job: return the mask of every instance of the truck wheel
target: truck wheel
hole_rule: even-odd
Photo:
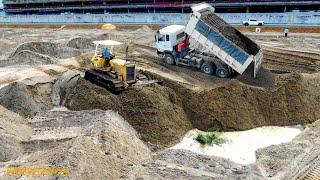
[[[262,26],[262,23],[259,23],[258,26]]]
[[[214,71],[215,67],[214,63],[210,62],[204,62],[201,66],[201,71],[206,74],[208,75],[212,75]]]
[[[227,66],[220,66],[222,67],[218,67],[216,70],[216,76],[220,78],[225,78],[229,77],[230,74],[229,69]]]
[[[246,26],[249,26],[249,24],[247,23],[243,24]]]
[[[173,56],[170,54],[165,54],[164,59],[164,61],[168,64],[172,65],[176,63],[175,62]]]

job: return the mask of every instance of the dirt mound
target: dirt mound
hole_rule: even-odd
[[[226,131],[231,130],[244,130],[265,125],[291,125],[312,122],[316,119],[320,118],[320,101],[318,100],[320,95],[316,76],[307,79],[298,74],[292,74],[285,79],[282,84],[274,90],[268,90],[263,88],[259,88],[242,84],[236,81],[232,81],[216,88],[199,90],[192,90],[184,84],[178,84],[168,79],[161,78],[165,80],[165,85],[173,89],[173,90],[182,101],[184,111],[194,127],[205,131],[218,129]]]
[[[122,174],[127,167],[139,164],[151,162],[151,152],[138,138],[137,133],[119,114],[112,111],[93,110],[91,111],[79,111],[75,112],[69,111],[46,111],[38,113],[29,123],[32,126],[33,134],[30,139],[26,140],[22,143],[26,154],[22,155],[18,160],[13,163],[9,163],[8,166],[23,167],[64,167],[69,168],[69,179],[76,179],[80,178],[93,179],[119,179]],[[71,133],[75,135],[71,137],[67,135]]]
[[[94,49],[95,47],[95,45],[91,42],[93,41],[92,38],[91,38],[78,37],[74,38],[68,41],[67,46],[72,48],[79,49]]]
[[[105,33],[101,34],[97,36],[91,38],[92,42],[94,40],[109,40],[107,39],[116,40],[117,39],[116,35],[113,33]]]
[[[83,178],[88,179],[106,179],[118,179],[121,174],[123,165],[122,167],[121,159],[111,156],[106,156],[104,152],[90,139],[90,137],[81,136],[76,138],[57,144],[52,148],[39,151],[22,156],[23,161],[17,161],[13,163],[8,164],[7,167],[30,167],[51,168],[49,167],[58,168],[68,168],[69,172],[68,179],[79,179]],[[7,177],[4,173],[0,177],[3,176],[2,179]]]
[[[25,117],[30,117],[34,116],[37,111],[51,109],[52,105],[50,97],[51,91],[51,86],[52,86],[51,82],[31,85],[27,85],[21,82],[14,82],[0,89],[0,105],[4,106],[4,107]]]
[[[12,56],[19,53],[19,52],[24,51],[26,50],[35,52],[41,54],[47,55],[56,58],[69,58],[75,56],[75,55],[77,51],[71,48],[54,43],[46,42],[28,42],[26,43],[20,44]]]
[[[242,166],[234,163],[226,159],[221,158],[213,156],[207,156],[195,154],[189,151],[185,150],[166,150],[157,154],[154,162],[140,166],[136,166],[128,168],[124,179],[198,179],[196,180],[205,179],[264,179],[260,174],[259,170],[253,166]]]
[[[68,71],[66,72],[56,80],[52,88],[51,98],[54,106],[60,106],[65,104],[66,98],[67,97],[72,93],[73,88],[77,82],[80,76],[80,74],[74,71]]]
[[[225,131],[236,130],[244,130],[266,125],[292,125],[311,122],[320,117],[320,103],[319,101],[320,91],[315,89],[319,86],[315,79],[306,81],[307,79],[298,74],[293,74],[282,80],[281,84],[276,88],[272,89],[268,89],[245,85],[236,81],[230,81],[222,86],[218,86],[204,89],[191,89],[184,84],[178,83],[156,75],[153,75],[155,79],[165,79],[165,86],[147,87],[139,87],[131,88],[118,96],[110,93],[104,89],[94,85],[82,79],[78,81],[72,94],[67,98],[66,103],[67,107],[74,110],[89,109],[111,109],[119,112],[141,135],[143,140],[154,144],[158,144],[168,146],[172,145],[179,140],[186,131],[193,127],[204,131],[221,129]]]
[[[51,57],[46,55],[41,54],[31,51],[28,50],[24,50],[17,53],[10,57],[6,60],[0,61],[0,66],[4,66],[21,65],[29,65],[33,66],[33,65],[52,64],[57,63],[57,59]]]
[[[19,115],[8,110],[2,106],[0,106],[0,162],[3,162],[15,159],[16,158],[21,155],[22,155],[23,151],[22,147],[20,143],[21,141],[26,140],[31,137],[31,128],[26,125],[27,121]]]
[[[80,79],[74,89],[74,93],[69,97],[65,104],[68,108],[73,110],[94,109],[111,109],[117,111],[141,134],[141,138],[145,141],[166,146],[172,145],[178,142],[180,138],[189,130],[191,129],[191,125],[185,113],[182,108],[181,99],[170,88],[161,86],[151,87],[136,87],[124,92],[117,96],[100,87],[97,86],[81,78]]]
[[[120,156],[129,163],[135,163],[145,161],[151,157],[147,154],[151,151],[139,140],[136,132],[119,114],[112,111],[93,110],[91,111],[51,111],[39,112],[29,123],[35,132],[31,140],[34,141],[41,141],[46,142],[50,140],[65,140],[82,135],[91,137],[94,141],[102,150],[108,154],[116,156]],[[32,150],[30,151],[41,150],[44,148],[40,147],[32,146],[33,142],[29,143],[25,143],[25,148]]]
[[[242,75],[239,75],[235,78],[244,83],[252,86],[261,87],[272,90],[272,89],[276,88],[276,79],[275,75],[270,72],[270,70],[268,70],[263,67],[260,68],[259,72],[256,76],[256,78],[253,77],[254,73],[254,63],[252,63]]]

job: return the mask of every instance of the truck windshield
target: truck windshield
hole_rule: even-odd
[[[159,34],[158,41],[165,41],[165,38],[163,34]]]

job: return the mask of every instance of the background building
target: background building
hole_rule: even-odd
[[[82,14],[108,14],[131,13],[190,13],[190,6],[195,3],[203,2],[203,0],[195,0],[191,1],[179,0],[174,1],[166,0],[91,0],[84,0],[80,1],[70,0],[3,0],[4,10],[7,14]],[[217,0],[215,1],[205,1],[215,7],[217,13],[241,13],[248,12],[252,13],[275,12],[305,12],[320,11],[320,0],[243,0]]]

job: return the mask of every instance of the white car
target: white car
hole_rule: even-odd
[[[242,24],[246,26],[263,26],[264,25],[264,21],[258,21],[255,19],[250,19],[247,21],[243,21]]]

